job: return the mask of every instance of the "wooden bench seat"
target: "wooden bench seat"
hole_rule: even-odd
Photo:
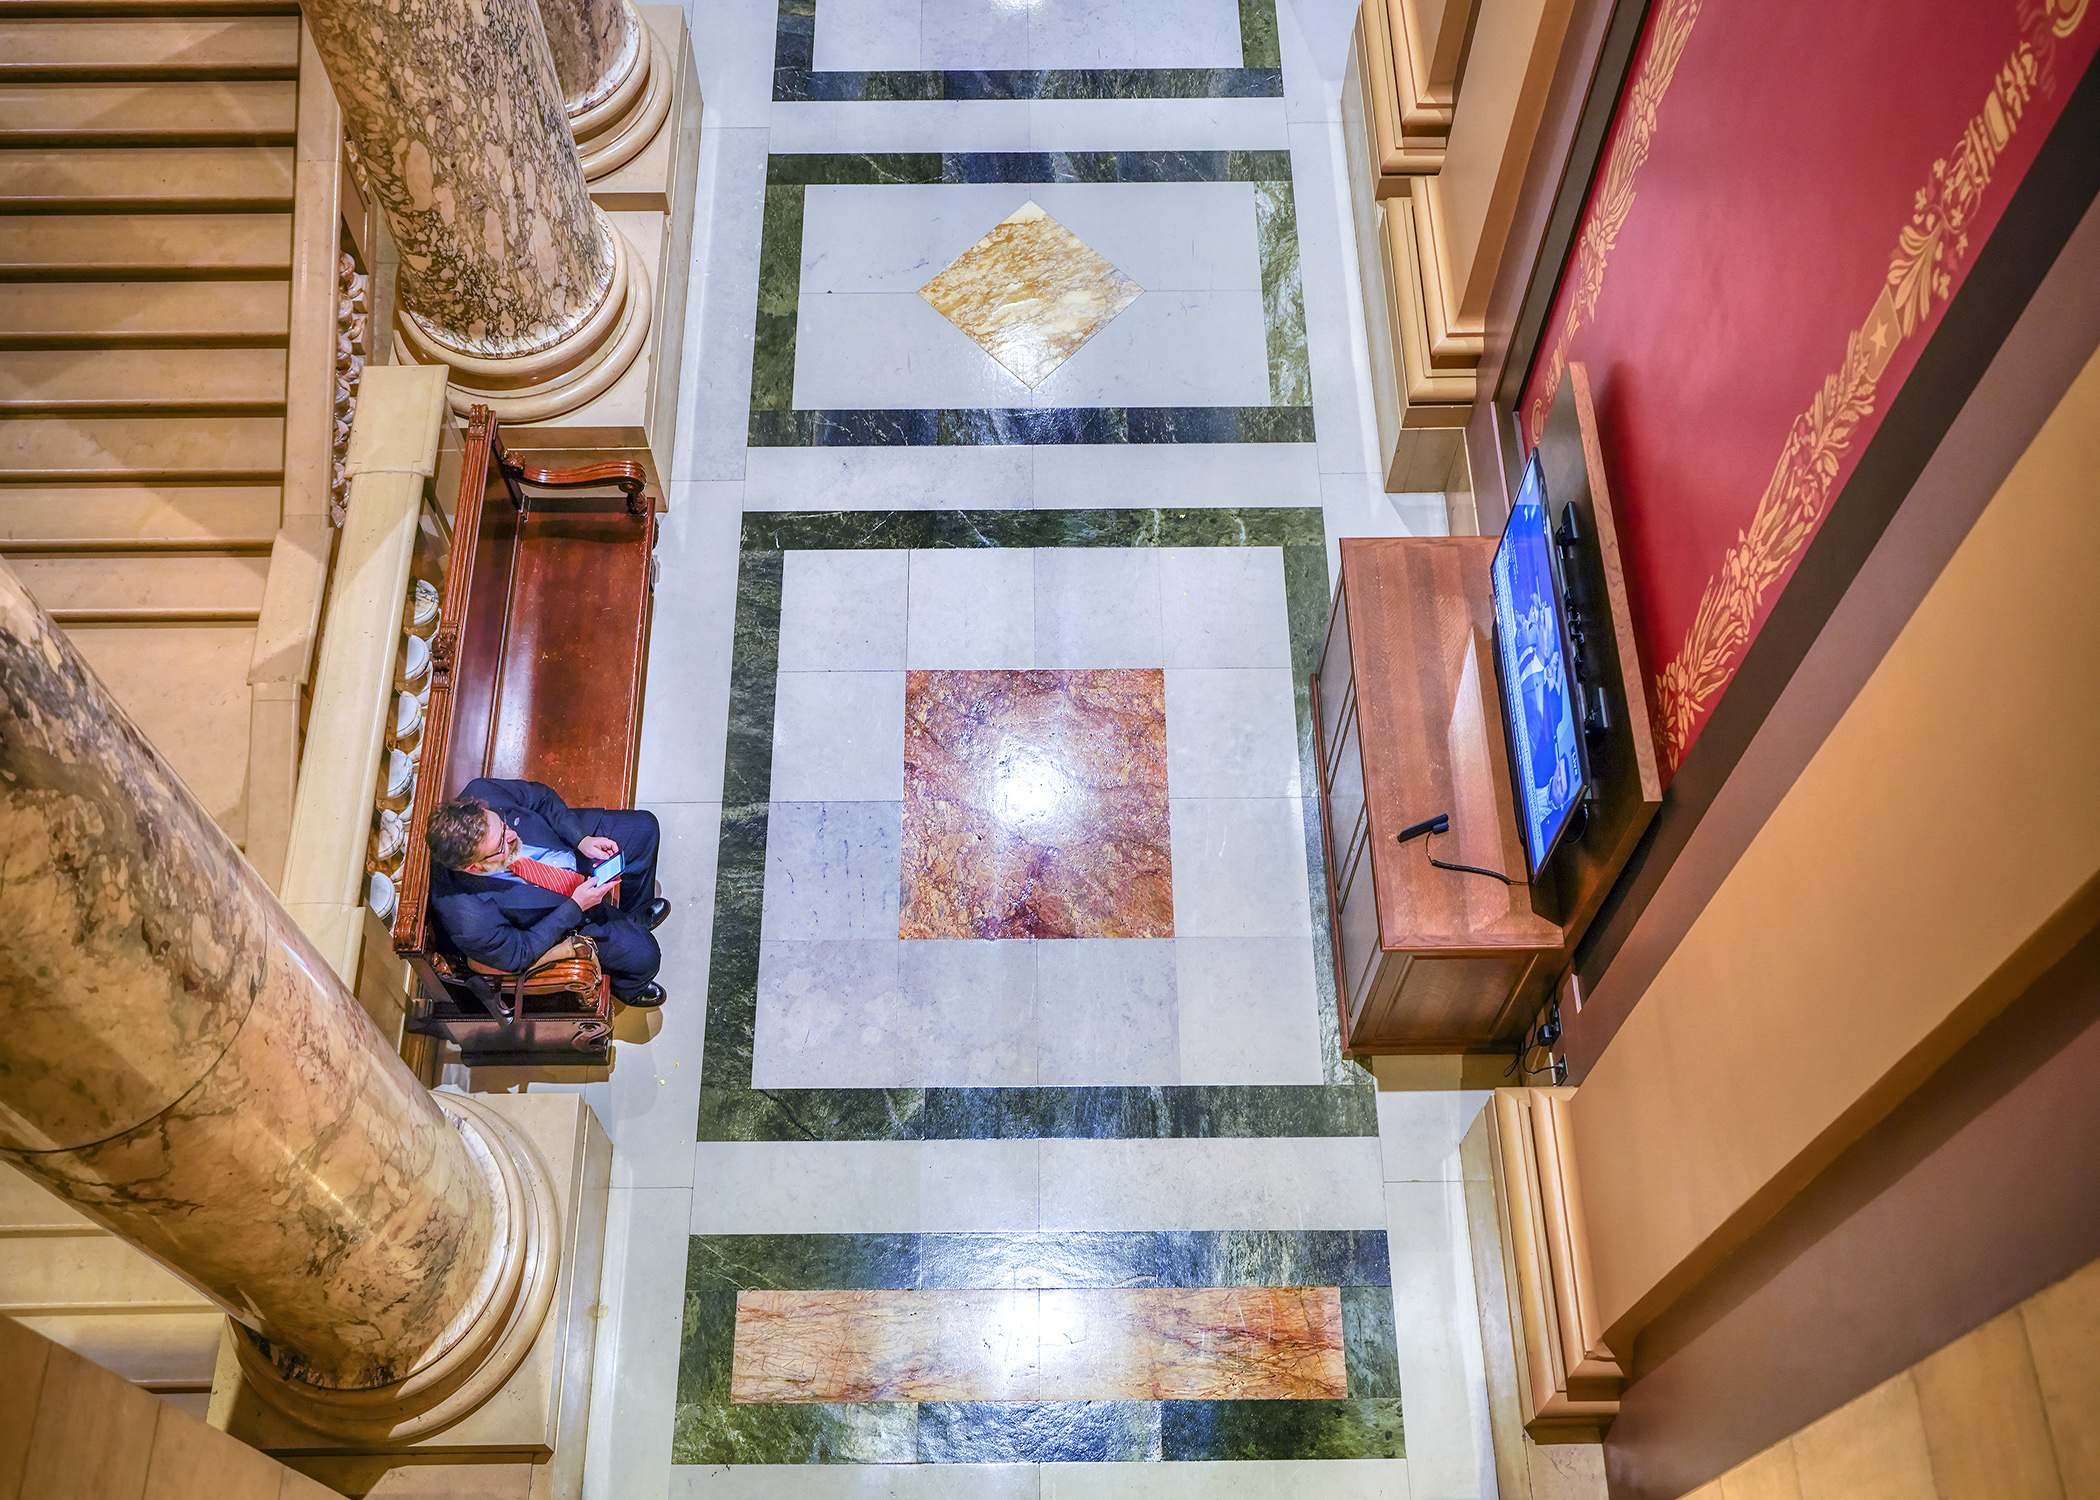
[[[477,405],[470,414],[447,578],[432,650],[432,678],[419,755],[420,773],[394,928],[394,950],[409,961],[417,982],[407,1029],[455,1042],[469,1064],[603,1064],[609,1055],[610,992],[523,993],[473,974],[445,936],[429,903],[430,861],[424,835],[430,810],[479,777],[541,781],[574,807],[632,806],[654,573],[655,517],[639,465],[621,462],[563,471],[542,470],[505,450],[491,413]]]

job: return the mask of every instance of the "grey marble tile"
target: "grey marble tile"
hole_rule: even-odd
[[[905,672],[897,671],[781,671],[776,688],[771,794],[779,802],[901,802],[903,779]]]
[[[1462,1178],[1456,1151],[1467,1130],[1492,1095],[1486,1090],[1455,1089],[1395,1092],[1381,1090],[1376,1097],[1385,1180],[1391,1182],[1457,1181]]]
[[[1035,964],[1029,942],[924,939],[900,942],[900,988],[908,1023],[897,1032],[889,1052],[891,1075],[881,1081],[888,1086],[1006,1087],[1032,1085],[1039,1081]]]
[[[1300,795],[1300,757],[1292,675],[1288,668],[1240,669],[1177,669],[1165,673],[1170,794],[1177,798],[1284,797]]]
[[[695,1152],[692,1234],[802,1233],[897,1233],[927,1230],[1031,1230],[1037,1228],[1037,1141],[967,1141],[703,1143]]]
[[[1043,1466],[1041,1473],[1041,1500],[1303,1500],[1316,1495],[1322,1500],[1412,1500],[1406,1459],[1360,1459],[1347,1462],[1304,1460],[1261,1460],[1143,1464],[1117,1463],[1074,1463]]]
[[[763,128],[719,128],[711,124],[701,137],[692,289],[688,299],[673,475],[680,480],[741,480],[748,432],[768,135]]]
[[[1289,668],[1292,664],[1281,548],[1234,548],[1163,549],[1161,555],[1161,593],[1168,668]]]
[[[612,1188],[609,1200],[604,1263],[597,1300],[606,1310],[597,1323],[584,1481],[586,1493],[656,1498],[667,1495],[667,1468],[676,1398],[690,1220],[690,1187],[682,1184],[674,1188]]]
[[[1044,548],[1034,553],[1034,665],[1043,669],[1158,668],[1162,661],[1158,552],[1157,548]]]
[[[1181,1082],[1175,999],[1174,939],[1079,939],[1034,941],[1036,1019],[1042,1084],[1081,1085],[1119,1084],[1169,1085]]]
[[[1050,445],[1032,449],[1034,487],[1043,508],[1084,507],[1193,507],[1251,505],[1319,505],[1320,483],[1315,449],[1312,444],[1127,445]]]
[[[1036,1143],[1040,1152],[1041,1227],[1047,1230],[1200,1229],[1365,1229],[1382,1227],[1384,1206],[1379,1200],[1376,1142],[1357,1138],[1315,1139],[1046,1140]]]
[[[1024,549],[915,550],[910,555],[907,661],[914,670],[1025,669],[1034,666],[1034,553]]]
[[[802,511],[822,509],[875,512],[974,508],[1025,509],[1033,503],[1032,450],[1021,446],[874,447],[771,447],[750,450],[744,504],[752,511]]]
[[[893,937],[840,941],[763,941],[760,946],[752,1086],[761,1089],[827,1087],[878,1087],[893,1083],[899,1051],[920,1029],[899,984],[899,941]]]
[[[1407,1451],[1414,1485],[1419,1493],[1472,1497],[1495,1495],[1494,1457],[1488,1423],[1484,1366],[1462,1184],[1455,1182],[1386,1183],[1389,1251],[1400,1361],[1400,1383],[1406,1399]]]
[[[637,768],[637,801],[643,805],[718,801],[722,793],[736,579],[736,541],[741,485],[672,485],[672,511],[665,518],[659,552],[660,572],[654,601]]]
[[[908,570],[908,555],[898,549],[843,549],[839,550],[789,550],[784,555],[778,669],[784,672],[901,671],[905,666],[905,606]]]
[[[1319,997],[1314,980],[1315,947],[1311,938],[1183,937],[1175,941],[1182,1082],[1193,1084],[1305,1084],[1322,1082]]]
[[[688,25],[692,27],[693,55],[705,109],[705,131],[716,131],[734,127],[765,127],[771,106],[771,73],[777,38],[779,9],[777,0],[708,0],[704,6],[688,9]],[[705,217],[704,203],[696,221]]]
[[[1177,937],[1308,936],[1311,930],[1301,799],[1176,799],[1170,805]]]
[[[901,874],[901,803],[864,802],[860,803],[775,803],[769,811],[762,929],[766,938],[814,940],[897,937]]]

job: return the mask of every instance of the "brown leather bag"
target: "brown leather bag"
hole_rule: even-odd
[[[612,1002],[609,985],[593,938],[578,932],[554,948],[525,970],[509,973],[470,960],[470,967],[477,976],[493,981],[495,1011],[505,1021],[519,1015],[524,1009],[524,997],[574,993],[576,1009],[595,1013],[596,1021],[584,1020],[578,1025],[603,1034],[593,1039],[592,1045],[602,1045],[603,1038],[610,1035]]]

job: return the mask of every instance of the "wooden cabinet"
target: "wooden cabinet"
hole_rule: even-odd
[[[1341,577],[1323,657],[1313,683],[1320,799],[1344,1045],[1351,1054],[1499,1051],[1515,1041],[1564,964],[1568,944],[1560,926],[1534,913],[1516,817],[1495,684],[1489,568],[1496,544],[1493,538],[1343,540]],[[1398,844],[1395,833],[1441,813],[1450,816],[1450,832]],[[1432,866],[1430,857],[1507,873],[1513,884]]]

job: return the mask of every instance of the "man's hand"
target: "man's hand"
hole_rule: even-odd
[[[579,841],[576,847],[578,853],[595,862],[606,860],[618,853],[618,846],[613,840],[600,836],[590,836]]]
[[[587,882],[572,890],[570,897],[583,911],[588,912],[604,900],[613,887],[614,882],[601,883]]]

